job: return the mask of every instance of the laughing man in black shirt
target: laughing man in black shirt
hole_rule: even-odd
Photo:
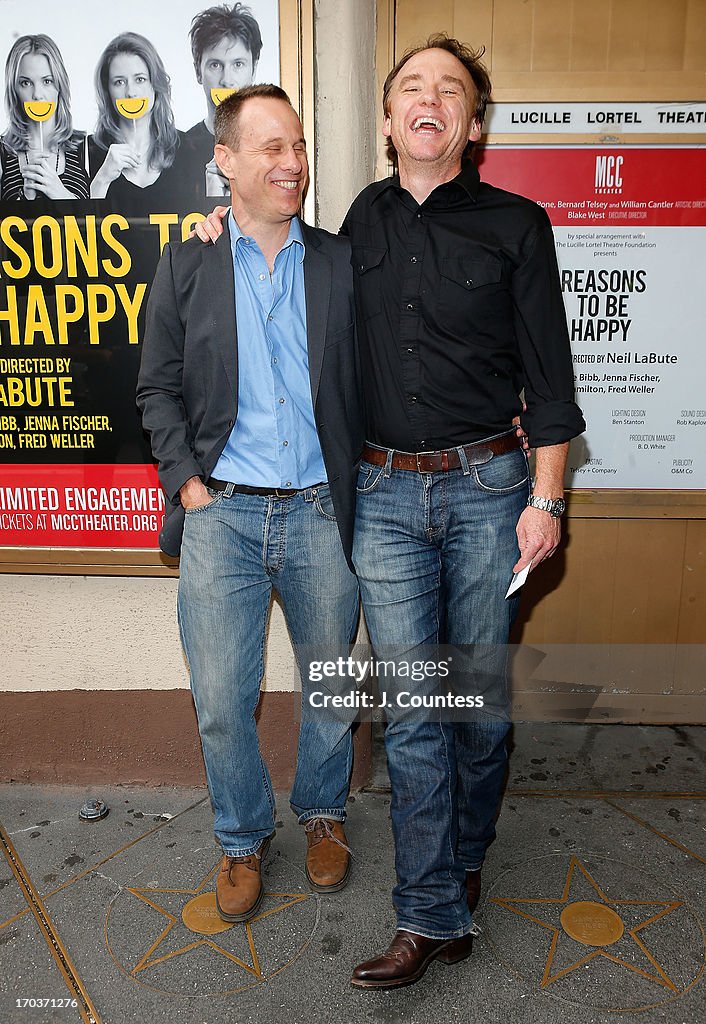
[[[365,189],[352,205],[342,229],[351,237],[368,438],[360,471],[354,556],[371,641],[380,659],[402,650],[410,661],[437,643],[455,645],[459,652],[486,651],[484,667],[504,690],[505,649],[517,599],[504,599],[512,572],[537,566],[557,548],[568,441],[585,427],[574,400],[572,364],[551,228],[544,210],[528,200],[482,183],[467,153],[479,137],[491,83],[477,55],[453,39],[438,35],[400,61],[387,78],[384,93],[384,132],[398,162],[399,174]],[[497,699],[482,717],[452,722],[443,710],[416,716],[392,705],[385,738],[392,788],[392,818],[398,882],[393,893],[398,929],[388,952],[355,968],[352,983],[361,988],[390,988],[416,981],[434,958],[453,964],[470,955],[472,915],[480,893],[480,868],[491,840],[504,776],[508,722],[504,699]],[[536,479],[531,496],[526,459],[511,422],[522,410],[522,388],[527,408],[521,419],[536,455]]]

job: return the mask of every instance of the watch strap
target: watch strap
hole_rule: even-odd
[[[566,505],[563,498],[552,499],[531,495],[527,501],[528,506],[534,507],[548,512],[552,517],[557,518],[561,516],[565,510]]]

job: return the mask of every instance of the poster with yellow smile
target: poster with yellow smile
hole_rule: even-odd
[[[229,187],[214,162],[213,122],[217,107],[235,91],[256,82],[280,82],[279,0],[248,0],[215,4],[209,0],[174,0],[168,6],[131,0],[91,11],[82,0],[67,0],[59,5],[48,0],[3,0],[0,27],[0,58],[8,102],[0,136],[0,550],[22,548],[155,549],[165,503],[134,403],[149,288],[164,244],[186,238],[194,223],[219,202],[229,203]],[[24,495],[46,493],[46,507],[25,507]],[[116,488],[130,500],[109,498]],[[18,514],[2,517],[9,503]]]
[[[115,102],[119,113],[128,120],[136,120],[142,117],[148,112],[149,106],[149,101],[148,97],[137,97],[139,98],[122,99],[118,98]]]
[[[35,122],[44,122],[48,120],[56,110],[56,103],[52,101],[26,101],[24,104],[24,109],[28,117]]]
[[[216,107],[220,106],[224,101],[237,90],[234,88],[211,88],[211,99]]]

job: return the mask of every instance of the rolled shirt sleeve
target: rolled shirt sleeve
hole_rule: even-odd
[[[527,240],[525,258],[513,274],[512,290],[515,313],[515,328],[524,374],[524,393],[527,408],[520,419],[533,448],[563,443],[585,431],[585,422],[581,411],[574,399],[574,379],[571,353],[553,235],[548,216],[540,209],[539,223]]]

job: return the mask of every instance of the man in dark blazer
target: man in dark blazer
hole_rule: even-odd
[[[216,118],[216,160],[231,184],[232,206],[224,233],[213,247],[195,240],[165,248],[151,291],[137,395],[169,506],[159,545],[170,554],[182,553],[177,613],[188,660],[218,838],[224,853],[216,888],[218,910],[224,921],[246,921],[256,913],[263,895],[261,864],[274,831],[274,805],[268,771],[260,755],[254,718],[262,675],[266,617],[273,587],[281,598],[302,677],[303,707],[292,806],[307,835],[306,875],[315,891],[335,892],[347,882],[351,858],[343,829],[351,765],[351,737],[348,722],[309,707],[307,662],[338,658],[353,639],[358,613],[358,586],[350,568],[356,476],[363,440],[354,340],[352,280],[348,241],[303,224],[297,216],[309,173],[301,124],[285,93],[276,86],[253,86],[238,91],[219,107]]]

